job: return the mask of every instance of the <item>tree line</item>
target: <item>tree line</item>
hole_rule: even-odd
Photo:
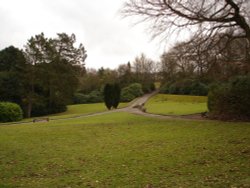
[[[248,0],[193,0],[186,1],[178,0],[127,0],[122,10],[123,16],[136,16],[140,22],[146,22],[148,27],[151,31],[153,37],[158,37],[164,42],[171,38],[189,34],[189,40],[179,42],[172,48],[161,56],[161,73],[164,84],[161,91],[165,93],[184,94],[195,94],[204,95],[208,93],[208,105],[211,116],[223,117],[231,119],[249,119],[250,115],[249,105],[250,97],[250,82],[249,80],[250,74],[250,4]]]
[[[29,39],[23,50],[11,46],[4,49],[0,52],[0,101],[8,101],[16,103],[20,105],[24,113],[25,117],[29,117],[34,116],[60,112],[66,110],[66,105],[70,103],[73,95],[78,86],[78,77],[84,69],[84,62],[87,56],[86,51],[82,44],[75,48],[76,39],[74,34],[70,35],[63,33],[57,34],[57,38],[46,38],[43,33],[42,33]]]

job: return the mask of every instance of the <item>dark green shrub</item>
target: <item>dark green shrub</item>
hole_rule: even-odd
[[[130,91],[130,90],[126,87],[122,89],[121,94],[121,101],[124,102],[129,102],[136,98]]]
[[[23,117],[23,113],[19,105],[15,103],[7,102],[0,102],[0,122],[7,122],[20,121]]]
[[[208,96],[208,107],[210,114],[211,117],[213,118],[233,120],[250,120],[250,77],[248,76],[241,76],[232,80],[228,83],[227,84],[219,85],[218,84],[211,87]]]
[[[94,103],[103,102],[103,95],[99,90],[96,90],[92,91],[88,96],[87,94],[88,99],[87,103]]]
[[[134,84],[130,84],[128,87],[128,89],[131,93],[132,94],[136,97],[142,96],[143,95],[142,86],[141,84],[137,83],[132,83]]]
[[[143,96],[142,85],[138,83],[134,83],[130,85],[129,86],[122,89],[121,92],[121,101],[123,102],[127,102],[131,101],[137,97],[141,96],[142,94]]]
[[[142,85],[142,89],[143,93],[149,93],[155,90],[155,86],[154,83],[150,82],[151,83],[143,83]]]
[[[198,81],[190,80],[191,79],[186,79],[184,80],[177,81],[173,83],[167,83],[162,86],[160,90],[161,93],[177,94],[184,95],[191,95],[206,96],[208,92],[208,86]]]
[[[61,103],[58,99],[58,101],[53,101],[49,103],[44,97],[43,99],[37,100],[33,103],[32,108],[31,116],[33,117],[36,116],[41,116],[45,115],[58,113],[65,112],[67,109],[66,103],[65,105],[62,100]]]
[[[89,96],[85,94],[79,93],[75,93],[73,99],[73,103],[76,104],[81,104],[88,103],[89,99],[88,101],[89,97]]]
[[[110,110],[113,106],[113,108],[117,108],[119,104],[120,100],[121,89],[120,88],[119,84],[115,83],[116,84],[106,84],[104,88],[104,100],[106,107]]]
[[[102,92],[99,91],[99,90],[95,90],[88,94],[76,93],[75,92],[73,99],[74,104],[81,104],[94,103],[103,102],[103,97]]]
[[[208,86],[200,82],[195,82],[191,85],[190,89],[190,93],[191,95],[202,96],[207,96],[208,92]]]
[[[118,107],[120,101],[121,95],[121,89],[119,85],[120,84],[115,83],[113,86],[113,107],[116,108]]]
[[[110,110],[112,106],[112,96],[111,98],[112,94],[112,85],[110,84],[106,84],[104,88],[104,100],[106,107]]]
[[[160,89],[160,93],[162,93],[166,94],[171,93],[169,91],[170,85],[173,83],[168,82],[164,84],[163,84]]]
[[[150,89],[151,91],[155,91],[156,90],[155,83],[151,83],[150,85]]]

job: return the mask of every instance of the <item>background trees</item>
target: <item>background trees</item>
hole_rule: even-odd
[[[205,43],[207,48],[211,48],[211,45],[217,45],[222,40],[226,40],[225,45],[236,39],[240,38],[246,40],[247,48],[248,48],[245,62],[246,66],[246,72],[250,72],[250,60],[249,56],[250,38],[250,3],[246,0],[223,0],[219,1],[215,0],[192,0],[188,1],[176,0],[128,0],[122,12],[126,16],[136,15],[140,16],[141,20],[148,22],[154,36],[170,37],[174,33],[190,33],[194,38],[198,39],[197,42],[201,43]],[[205,51],[201,51],[202,54]]]
[[[84,62],[87,56],[84,48],[81,43],[77,48],[74,45],[76,41],[74,33],[70,36],[64,33],[57,34],[57,38],[46,38],[42,32],[41,34],[31,38],[25,47],[25,54],[28,62],[32,65],[30,75],[31,80],[27,108],[27,116],[34,115],[40,115],[50,113],[54,113],[66,110],[66,104],[69,104],[78,85],[78,76],[83,70]]]
[[[77,47],[74,46],[76,41],[74,33],[70,36],[64,33],[58,34],[56,38],[46,38],[43,33],[30,38],[25,48],[24,52],[12,46],[0,51],[0,100],[18,103],[22,107],[26,117],[30,117],[32,115],[42,115],[50,113],[54,113],[66,110],[66,105],[71,103],[74,93],[78,86],[79,77],[84,71],[84,62],[87,56],[84,48],[82,44]]]
[[[25,104],[25,96],[27,92],[27,85],[29,81],[28,76],[28,70],[29,66],[27,63],[22,51],[17,48],[10,46],[0,51],[0,101],[8,101],[12,102],[17,103],[23,107]]]

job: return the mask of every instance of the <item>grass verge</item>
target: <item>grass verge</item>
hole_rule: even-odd
[[[204,112],[207,111],[207,97],[199,96],[176,95],[161,94],[157,94],[149,99],[145,106],[147,110],[147,112],[151,113],[167,115],[186,115]]]
[[[203,122],[176,120],[163,120],[138,116],[125,113],[114,113],[95,117],[52,121],[54,122],[22,125],[0,126],[0,187],[51,188],[60,187],[144,187],[149,184],[155,187],[250,187],[250,181],[250,135],[250,123],[228,123],[212,121]]]

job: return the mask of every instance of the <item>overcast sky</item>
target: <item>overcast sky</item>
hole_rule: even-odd
[[[74,33],[78,43],[82,43],[86,48],[88,56],[86,60],[86,67],[91,68],[96,68],[105,67],[116,68],[119,64],[126,63],[133,60],[139,53],[144,53],[150,58],[157,60],[164,50],[164,45],[160,45],[159,41],[152,41],[149,34],[145,32],[146,28],[142,25],[132,26],[132,20],[128,18],[122,20],[119,10],[122,7],[124,0],[64,0],[0,0],[0,21],[1,25],[0,34],[0,49],[13,45],[18,48],[22,48],[30,37],[43,32],[46,37],[55,37],[57,33],[65,32],[68,34]]]

